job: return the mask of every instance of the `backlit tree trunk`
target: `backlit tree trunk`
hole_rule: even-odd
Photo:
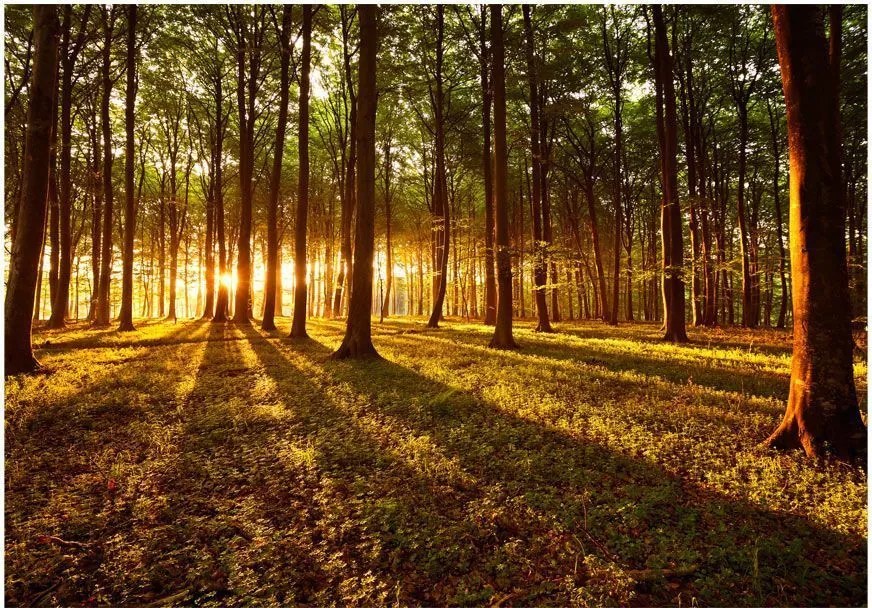
[[[507,175],[508,171],[507,156],[505,69],[502,16],[500,5],[490,5],[491,19],[492,77],[494,100],[494,199],[498,293],[496,321],[494,334],[489,347],[503,349],[516,349],[517,345],[512,334],[512,275],[509,237]]]
[[[295,272],[294,307],[291,336],[295,338],[306,338],[306,310],[307,287],[306,280],[307,256],[307,230],[309,194],[309,102],[311,51],[312,5],[303,5],[303,32],[302,69],[300,81],[299,112],[299,184],[295,230]]]
[[[135,167],[134,148],[134,110],[137,88],[135,71],[136,55],[136,37],[137,6],[132,4],[127,6],[127,53],[125,113],[126,143],[125,150],[125,195],[123,256],[121,305],[119,317],[119,331],[134,331],[133,318],[133,274],[135,219],[136,214],[134,194],[134,171]]]
[[[765,443],[776,448],[802,447],[810,457],[830,453],[844,460],[866,456],[866,428],[861,419],[854,382],[850,307],[845,239],[846,212],[841,174],[838,120],[838,82],[828,60],[823,8],[815,6],[795,6],[773,5],[771,9],[786,106],[790,165],[790,243],[794,329],[794,339],[790,391],[784,419]]]
[[[114,194],[112,177],[113,155],[110,114],[110,102],[113,85],[111,78],[111,47],[114,34],[115,8],[102,8],[102,20],[104,36],[104,44],[102,52],[102,73],[101,123],[103,140],[103,152],[104,158],[102,172],[104,196],[103,207],[101,266],[97,310],[95,325],[104,327],[110,325],[111,305],[110,296],[113,255],[113,216]]]
[[[291,25],[292,7],[286,3],[283,7],[281,29],[279,33],[281,58],[280,63],[280,94],[272,172],[270,176],[270,190],[267,211],[267,253],[263,316],[261,326],[263,330],[275,330],[276,282],[280,270],[278,266],[278,210],[283,156],[287,121],[290,79],[290,56],[291,50],[289,45]],[[301,107],[302,105],[302,89],[304,85],[301,80]],[[305,291],[305,267],[304,270],[303,287]],[[298,272],[297,277],[298,286],[301,280]],[[303,205],[302,198],[297,205]],[[302,126],[302,106],[300,121]],[[300,265],[300,260],[295,260],[296,264]],[[300,137],[302,147],[302,129]],[[301,164],[301,182],[303,177]],[[305,313],[305,302],[302,309]],[[302,160],[303,153],[301,150],[300,155]]]
[[[357,217],[355,235],[352,286],[345,336],[338,350],[332,354],[332,359],[361,358],[379,358],[371,340],[371,322],[375,220],[375,124],[377,104],[376,73],[376,61],[378,42],[377,7],[373,5],[359,5],[357,9],[360,23],[360,43],[358,99],[356,136],[357,140],[357,193],[356,197]]]
[[[31,342],[32,319],[39,262],[42,256],[48,186],[50,147],[57,67],[59,28],[57,9],[54,5],[36,5],[33,10],[35,49],[28,112],[23,173],[22,198],[17,211],[15,239],[11,250],[5,305],[4,369],[6,375],[36,371],[40,366],[33,354]]]

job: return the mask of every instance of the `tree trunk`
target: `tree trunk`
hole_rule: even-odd
[[[98,300],[95,326],[105,327],[110,324],[111,312],[110,294],[113,251],[112,245],[113,229],[113,184],[112,179],[113,149],[111,133],[110,104],[112,89],[111,72],[111,44],[113,36],[115,15],[114,8],[102,8],[104,37],[102,72],[101,124],[102,128],[104,158],[102,174],[104,195],[103,206],[102,243],[100,281],[98,289]]]
[[[662,9],[659,5],[654,5],[653,12],[655,27],[655,62],[658,132],[660,143],[663,196],[662,209],[663,295],[665,310],[665,340],[676,342],[687,342],[685,325],[685,289],[682,277],[683,257],[683,246],[681,212],[678,196],[677,167],[676,159],[677,149],[677,118],[672,61],[667,41]]]
[[[533,247],[533,266],[535,299],[538,323],[535,331],[549,333],[553,332],[548,314],[546,289],[547,269],[543,228],[541,167],[542,155],[540,133],[538,82],[534,54],[534,43],[531,19],[531,8],[529,4],[523,4],[523,10],[527,72],[527,76],[530,95],[530,131],[532,174],[530,195],[531,199]]]
[[[360,44],[357,125],[356,133],[358,158],[357,201],[357,219],[355,233],[353,276],[346,331],[343,341],[337,351],[332,354],[332,359],[361,358],[380,358],[371,341],[371,321],[375,217],[375,127],[377,103],[376,74],[376,60],[378,43],[377,6],[360,4],[357,8],[360,27]]]
[[[492,97],[489,81],[489,50],[487,44],[487,5],[480,5],[480,27],[479,31],[480,45],[480,78],[482,94],[483,158],[483,170],[485,205],[485,312],[484,324],[489,325],[494,325],[496,321],[497,291],[495,273],[494,242],[494,218],[492,164],[491,145],[491,119]]]
[[[134,148],[134,110],[137,88],[135,72],[136,68],[136,35],[137,5],[127,5],[127,54],[125,110],[126,143],[125,152],[125,195],[122,285],[121,305],[119,319],[119,331],[134,331],[133,316],[133,271],[136,212],[134,194],[134,171],[135,167]]]
[[[773,5],[771,9],[787,110],[791,184],[790,193],[790,245],[793,295],[794,339],[790,391],[784,419],[765,443],[776,448],[802,447],[808,456],[819,456],[829,452],[841,459],[866,458],[866,428],[862,421],[854,383],[853,350],[845,241],[845,203],[841,175],[838,118],[838,82],[828,60],[821,7]]]
[[[22,196],[16,220],[16,236],[11,250],[5,305],[4,369],[6,375],[37,371],[40,366],[33,354],[31,340],[32,318],[39,261],[42,254],[47,201],[50,147],[57,66],[59,27],[56,7],[52,5],[36,5],[33,10],[35,49],[29,101],[25,147],[25,157],[28,161],[23,168]]]
[[[278,263],[278,212],[283,154],[284,150],[287,121],[290,79],[290,56],[291,50],[289,45],[292,13],[292,6],[287,4],[283,6],[281,30],[279,33],[281,58],[280,63],[280,83],[279,104],[272,172],[270,176],[270,190],[267,211],[267,255],[263,314],[261,328],[265,330],[275,330],[276,283],[279,270]],[[301,106],[301,132],[300,136],[301,146],[303,138],[302,131],[303,110]],[[301,105],[303,87],[308,85],[301,82]],[[301,183],[303,181],[301,164]],[[302,160],[303,154],[302,149],[300,155]],[[295,260],[296,265],[301,262]],[[303,282],[305,294],[305,280]],[[305,313],[305,304],[302,309]],[[299,200],[298,205],[303,203]]]
[[[222,75],[219,71],[215,78],[215,119],[216,123],[215,156],[214,162],[215,168],[215,199],[214,203],[215,229],[218,246],[219,282],[214,314],[212,318],[212,322],[226,322],[228,318],[229,292],[230,278],[226,247],[224,207],[223,198],[223,146],[224,132],[223,127],[225,120],[223,112]]]
[[[489,347],[503,349],[514,349],[518,347],[512,335],[512,277],[508,222],[507,174],[508,170],[507,155],[505,69],[502,16],[500,5],[490,5],[491,23],[492,75],[494,99],[494,201],[498,292],[496,322],[494,334]]]
[[[291,337],[296,338],[307,338],[306,325],[306,310],[307,287],[306,281],[307,249],[307,230],[309,195],[309,102],[311,51],[312,5],[303,5],[303,36],[302,63],[300,83],[298,140],[299,144],[299,184],[295,230],[295,271],[294,308]]]
[[[431,313],[427,326],[435,329],[443,315],[443,307],[447,288],[450,234],[450,215],[447,197],[447,185],[445,163],[445,128],[443,82],[444,35],[444,5],[437,5],[436,51],[434,120],[435,124],[435,146],[434,203],[436,254],[438,284]]]

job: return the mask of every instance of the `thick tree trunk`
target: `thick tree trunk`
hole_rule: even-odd
[[[287,121],[290,80],[290,56],[291,50],[289,45],[292,13],[292,5],[283,5],[281,30],[279,34],[280,40],[280,94],[272,172],[270,176],[270,190],[267,211],[267,255],[263,314],[261,326],[263,330],[275,330],[276,284],[280,269],[278,265],[278,208],[280,193],[281,176]],[[302,146],[303,137],[302,130],[303,122],[302,95],[303,87],[309,84],[301,82],[301,111],[300,124],[301,128],[300,141]],[[304,204],[301,199],[297,205]],[[295,259],[295,263],[299,265],[300,261]],[[301,181],[303,180],[301,163]],[[300,155],[302,160],[303,154],[302,149]],[[305,303],[302,308],[305,314]],[[305,293],[305,279],[303,287]],[[299,284],[299,272],[297,275]],[[297,213],[299,218],[300,209]]]
[[[496,321],[494,334],[489,347],[503,349],[514,349],[518,348],[512,334],[512,277],[508,222],[507,175],[508,171],[507,154],[505,71],[502,14],[500,5],[490,5],[491,23],[492,75],[494,99],[494,199],[498,292]]]
[[[655,60],[658,133],[660,137],[661,165],[663,196],[662,208],[663,296],[665,308],[665,339],[674,342],[687,342],[685,323],[685,288],[682,276],[683,264],[683,243],[680,204],[679,206],[676,156],[677,152],[677,118],[672,61],[668,45],[662,9],[659,5],[654,5],[653,12],[655,27]]]
[[[307,256],[307,231],[309,196],[309,102],[311,51],[312,5],[303,5],[303,37],[302,60],[300,83],[298,140],[299,140],[299,184],[295,230],[295,271],[294,308],[291,337],[296,338],[307,338],[306,325],[306,305],[307,289],[306,278]]]
[[[27,163],[23,167],[22,197],[16,220],[16,233],[11,252],[5,304],[4,370],[6,375],[37,371],[40,366],[33,354],[31,340],[32,318],[39,261],[42,254],[47,201],[50,148],[57,66],[59,27],[56,7],[51,5],[36,5],[33,10],[35,50],[29,101],[25,147]]]
[[[829,452],[839,458],[851,460],[866,457],[866,428],[862,421],[855,390],[847,261],[845,247],[845,203],[841,175],[838,118],[838,83],[828,61],[823,9],[816,6],[773,5],[771,9],[786,104],[790,163],[790,245],[793,295],[794,339],[790,391],[784,419],[766,443],[775,448],[802,447],[808,456],[819,456]]]
[[[378,43],[377,6],[360,4],[357,8],[360,27],[360,45],[357,126],[356,132],[358,158],[357,205],[352,286],[345,336],[338,350],[332,354],[332,359],[361,358],[380,358],[371,341],[371,322],[375,217],[375,126],[377,103],[376,74],[376,60]]]
[[[133,316],[133,272],[135,224],[136,220],[134,172],[135,167],[134,148],[134,111],[137,89],[135,72],[136,68],[136,34],[137,6],[133,4],[127,6],[127,54],[125,112],[126,142],[125,151],[125,194],[123,258],[122,271],[122,290],[119,320],[119,331],[134,331]]]

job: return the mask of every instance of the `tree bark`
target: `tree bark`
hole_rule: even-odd
[[[112,177],[113,153],[110,113],[110,102],[112,90],[111,69],[112,58],[111,48],[114,32],[115,8],[102,8],[103,17],[104,43],[102,54],[102,70],[101,125],[102,129],[104,158],[102,172],[104,197],[101,248],[101,267],[96,320],[94,325],[104,327],[110,325],[111,311],[110,291],[113,256],[113,217],[114,195]]]
[[[295,270],[294,309],[291,333],[292,338],[307,338],[306,325],[306,306],[307,288],[306,279],[307,257],[307,231],[309,195],[309,102],[311,51],[312,5],[303,5],[303,40],[299,106],[299,184],[295,230]]]
[[[672,60],[668,45],[661,5],[653,5],[653,14],[655,29],[655,73],[657,92],[657,117],[660,142],[663,195],[661,210],[662,226],[663,278],[663,296],[665,307],[665,330],[664,339],[673,342],[687,342],[685,323],[685,288],[682,276],[683,264],[683,244],[680,206],[678,196],[677,163],[677,119]]]
[[[124,228],[121,307],[119,317],[119,331],[133,331],[133,277],[134,241],[136,214],[134,191],[135,186],[134,181],[135,160],[134,155],[134,112],[137,89],[136,74],[136,38],[137,6],[133,4],[127,6],[127,54],[125,112],[126,142],[125,153],[125,195]]]
[[[483,172],[485,203],[485,310],[484,324],[489,325],[494,325],[496,321],[497,291],[495,273],[494,234],[493,179],[492,174],[491,129],[492,94],[489,82],[489,50],[487,44],[487,5],[480,5],[480,26],[479,30],[480,56],[480,78],[482,94],[483,158]]]
[[[794,340],[790,390],[786,411],[782,422],[765,443],[771,447],[782,448],[802,447],[808,456],[819,456],[829,452],[837,458],[852,460],[866,457],[866,428],[862,421],[855,389],[847,263],[845,245],[845,203],[841,175],[838,118],[838,84],[827,55],[823,9],[819,7],[773,5],[771,9],[786,106],[790,164],[790,241],[794,326]]]
[[[358,99],[356,136],[357,140],[357,218],[355,236],[352,287],[345,336],[337,351],[332,354],[332,359],[363,358],[380,358],[371,341],[371,323],[375,221],[375,124],[377,105],[376,70],[378,39],[378,8],[374,5],[358,5],[357,9],[360,23],[360,43]]]
[[[279,34],[280,42],[280,77],[279,102],[272,172],[270,176],[270,190],[267,211],[267,252],[263,315],[261,328],[265,330],[275,330],[276,284],[279,270],[278,263],[278,211],[282,166],[288,110],[290,79],[290,57],[291,49],[289,44],[292,12],[292,6],[285,4],[282,10],[282,22]],[[303,137],[302,132],[302,90],[305,85],[301,83],[300,141],[302,146]],[[303,287],[305,296],[305,268],[303,268]],[[297,284],[301,282],[297,273]],[[302,308],[305,314],[305,300]],[[302,163],[300,170],[302,183]],[[303,152],[299,153],[302,161]],[[301,263],[295,259],[296,264]]]
[[[507,155],[505,69],[502,16],[500,5],[490,5],[491,23],[492,73],[494,100],[494,203],[496,238],[496,252],[498,292],[496,322],[494,334],[489,347],[501,349],[514,349],[518,348],[512,334],[512,275],[508,223],[507,174],[508,170]]]
[[[35,51],[29,101],[25,148],[26,163],[23,169],[22,197],[16,220],[16,233],[11,252],[5,304],[4,370],[6,375],[37,371],[41,367],[33,354],[31,341],[32,319],[39,260],[42,254],[47,201],[50,147],[57,67],[59,26],[56,7],[52,5],[38,5],[33,8]]]
[[[444,37],[444,5],[437,5],[435,86],[436,86],[434,105],[435,138],[434,207],[436,257],[438,284],[430,317],[427,326],[435,329],[443,315],[443,307],[447,288],[450,234],[450,214],[447,196],[447,185],[445,163],[445,132],[443,77]]]
[[[541,167],[542,155],[540,133],[538,81],[535,66],[533,33],[531,19],[531,8],[529,4],[523,4],[523,12],[528,86],[530,94],[530,131],[532,174],[531,202],[532,218],[534,289],[538,323],[535,331],[547,333],[553,333],[548,314],[546,289],[547,275],[547,268],[543,230],[542,195],[542,174]]]

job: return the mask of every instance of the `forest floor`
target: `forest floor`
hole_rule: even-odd
[[[693,329],[689,346],[662,344],[657,325],[560,324],[557,335],[536,334],[529,323],[518,324],[519,352],[489,351],[490,327],[453,321],[428,331],[420,320],[392,320],[375,326],[374,344],[386,360],[366,363],[324,361],[342,337],[342,322],[310,321],[311,341],[289,341],[289,319],[279,319],[279,332],[202,322],[142,323],[134,334],[73,328],[36,334],[37,355],[52,373],[6,381],[6,604],[22,606],[184,605],[559,606],[858,605],[866,603],[867,490],[865,473],[851,467],[762,451],[757,446],[779,422],[788,389],[790,342],[787,332]],[[856,376],[866,409],[866,364],[857,359]]]

